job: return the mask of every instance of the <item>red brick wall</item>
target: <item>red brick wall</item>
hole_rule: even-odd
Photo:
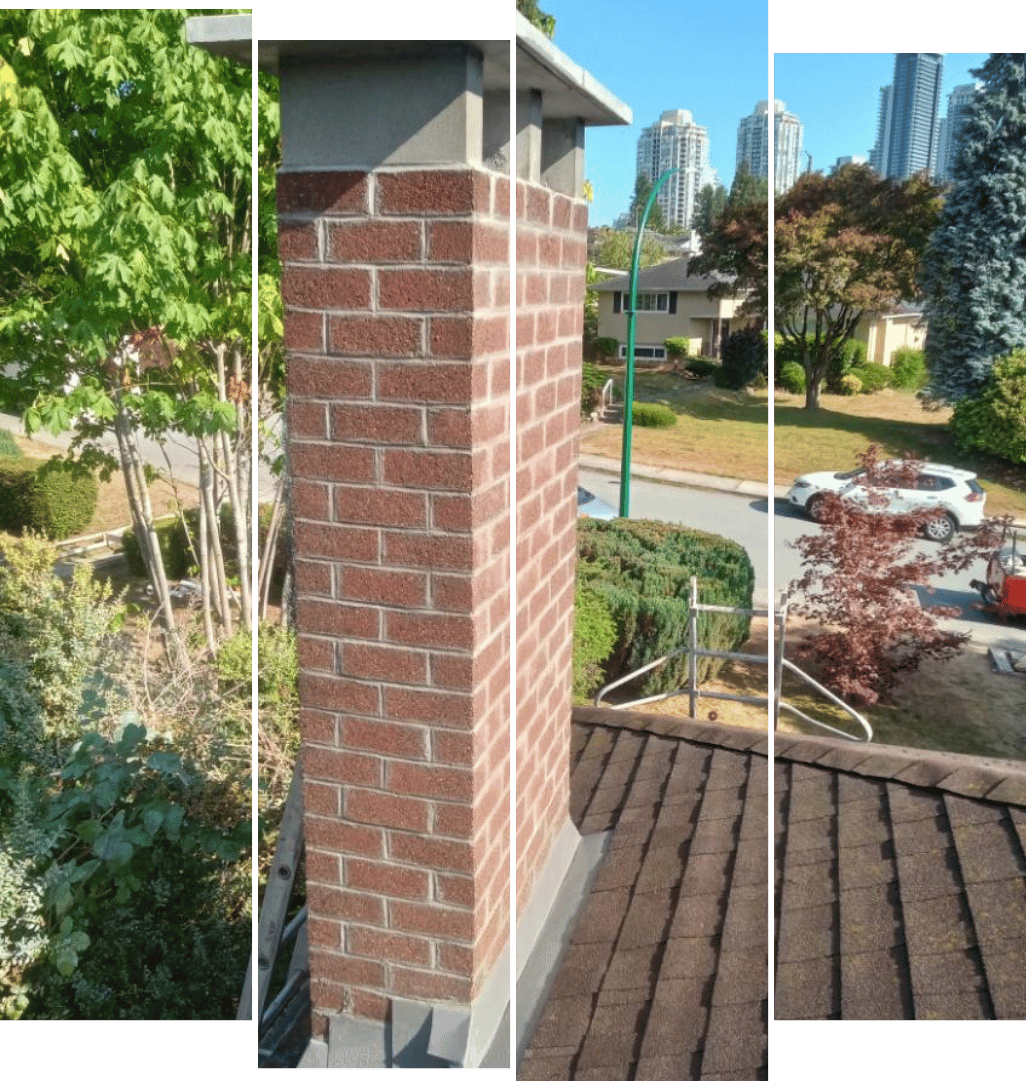
[[[517,913],[529,897],[555,837],[567,816],[575,548],[577,449],[580,409],[581,353],[587,220],[587,205],[539,186],[520,181],[516,184],[517,350],[516,414],[517,426],[517,688]]]
[[[509,827],[509,180],[495,173],[466,168],[369,173],[285,173],[279,177],[280,240],[289,360],[289,444],[295,545],[312,988],[316,1033],[323,1034],[328,1016],[341,1011],[383,1019],[390,996],[469,1003],[508,938]]]

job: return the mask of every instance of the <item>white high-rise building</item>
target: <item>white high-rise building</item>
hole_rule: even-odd
[[[709,139],[707,129],[695,123],[688,110],[667,110],[656,123],[644,129],[639,137],[637,151],[637,174],[643,175],[653,184],[665,170],[675,168],[680,170],[670,176],[655,197],[666,222],[687,229],[691,229],[697,195],[703,186],[715,182],[715,172],[709,168]]]
[[[776,194],[782,194],[793,186],[799,176],[804,128],[797,115],[787,112],[784,101],[775,100],[773,104],[774,124],[774,183]],[[742,162],[746,163],[751,174],[768,180],[769,173],[768,100],[758,102],[752,114],[739,121],[737,136],[736,168],[740,169]]]
[[[962,130],[966,120],[969,107],[977,94],[980,84],[972,83],[956,86],[948,97],[947,116],[940,121],[940,136],[938,146],[936,179],[942,182],[952,181],[955,161],[959,152]]]
[[[919,173],[935,176],[938,170],[939,123],[937,117],[943,71],[943,54],[919,53],[895,53],[894,78],[890,87],[881,88],[877,139],[869,161],[881,176],[904,180]]]

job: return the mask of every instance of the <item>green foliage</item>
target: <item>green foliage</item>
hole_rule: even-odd
[[[0,528],[16,531],[33,530],[53,539],[63,539],[74,535],[92,519],[97,504],[98,487],[95,475],[82,465],[57,458],[44,462],[35,459],[17,458],[0,461]]]
[[[573,701],[578,704],[590,704],[595,693],[603,681],[603,665],[616,643],[617,632],[613,619],[603,598],[585,582],[579,582],[576,587],[573,657]]]
[[[94,582],[88,568],[77,566],[67,584],[53,572],[57,554],[52,544],[32,536],[17,539],[0,536],[0,559],[5,567],[0,579],[0,654],[17,663],[24,671],[24,688],[38,702],[48,718],[47,738],[56,742],[72,740],[107,707],[107,699],[116,692],[107,672],[118,670],[111,651],[123,616],[120,606],[113,598],[109,584]]]
[[[600,358],[606,360],[611,360],[617,357],[619,349],[619,341],[614,337],[599,337],[594,340],[593,347],[596,355]]]
[[[863,387],[862,380],[855,374],[850,373],[843,376],[839,382],[837,393],[843,396],[854,396],[862,392]]]
[[[804,369],[801,365],[791,361],[786,361],[777,370],[777,383],[790,394],[804,394],[806,387],[806,377]]]
[[[556,25],[556,18],[539,10],[537,0],[516,0],[516,10],[522,14],[529,22],[544,33],[550,39],[554,37]]]
[[[6,428],[0,428],[0,459],[7,458],[21,458],[23,455],[12,434]]]
[[[599,234],[594,249],[594,261],[596,265],[629,272],[635,243],[635,233],[627,231],[610,229],[602,229]],[[643,236],[639,257],[639,268],[662,262],[666,257],[666,251],[662,244],[650,236],[647,231]]]
[[[826,386],[829,391],[840,394],[840,380],[854,368],[867,363],[867,351],[865,343],[857,339],[849,338],[835,345],[826,370]],[[809,343],[810,355],[815,351],[814,337]]]
[[[765,332],[752,328],[746,328],[730,334],[722,349],[722,363],[716,384],[730,389],[739,390],[752,384],[759,375],[766,377],[768,372],[768,359],[767,340]]]
[[[169,579],[180,579],[187,576],[191,567],[194,563],[185,528],[180,518],[176,517],[156,522],[154,527],[166,573]],[[140,545],[134,527],[130,527],[122,533],[122,549],[130,571],[135,577],[145,577],[147,572]],[[198,521],[197,512],[192,512],[194,523]]]
[[[636,228],[640,222],[653,189],[653,182],[644,173],[639,173],[636,178],[635,187],[630,206],[629,211]],[[661,232],[666,228],[666,224],[662,209],[657,199],[652,202],[645,225],[646,230]]]
[[[852,366],[850,374],[855,375],[862,383],[861,392],[868,394],[892,386],[892,376],[891,369],[884,365],[869,362]]]
[[[687,370],[702,378],[713,375],[719,371],[721,366],[718,362],[708,358],[697,357],[688,359],[686,366]]]
[[[676,414],[668,407],[658,403],[635,402],[632,411],[633,420],[635,424],[642,427],[663,428],[675,425],[678,419]]]
[[[963,451],[981,451],[1017,464],[1026,463],[1026,349],[995,361],[990,375],[979,394],[959,400],[949,422],[959,449]]]
[[[687,615],[690,577],[697,575],[700,602],[736,607],[751,607],[755,571],[743,546],[719,536],[655,521],[620,519],[612,521],[578,520],[578,583],[600,596],[616,625],[616,643],[605,665],[605,679],[610,680],[685,645],[688,631]],[[750,617],[699,612],[698,637],[704,648],[734,650],[748,639]],[[680,658],[657,669],[643,680],[643,693],[654,694],[680,686],[686,678],[687,658]],[[712,678],[724,662],[713,658],[698,658],[699,677]]]
[[[587,416],[598,408],[601,401],[602,390],[607,378],[598,368],[588,363],[584,363],[582,370],[581,399],[581,412],[583,416]]]
[[[669,358],[676,360],[683,359],[688,357],[691,347],[691,343],[688,338],[678,337],[669,338],[664,341],[664,347]]]
[[[695,218],[695,228],[704,237],[711,232],[727,204],[727,191],[719,184],[714,185],[706,185],[700,190],[696,201]]]
[[[904,346],[893,350],[891,361],[892,384],[895,388],[917,390],[926,386],[929,376],[926,364],[924,350]]]

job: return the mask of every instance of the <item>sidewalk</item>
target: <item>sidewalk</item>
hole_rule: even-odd
[[[712,490],[748,496],[768,498],[769,492],[768,484],[663,467],[643,465],[631,462],[631,476],[682,487]],[[620,472],[620,461],[593,454],[580,454],[579,465],[585,468],[618,476]],[[773,499],[782,501],[786,499],[789,485],[773,485]],[[1026,520],[1014,519],[1011,528],[1017,535],[1026,536]]]

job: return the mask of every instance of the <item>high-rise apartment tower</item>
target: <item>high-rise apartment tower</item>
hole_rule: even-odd
[[[797,116],[786,111],[785,103],[776,99],[773,104],[774,130],[774,173],[776,194],[782,194],[795,184],[800,171],[803,135],[803,126]],[[743,118],[738,124],[736,163],[738,169],[746,162],[752,175],[768,179],[769,146],[768,127],[769,106],[767,100],[759,101],[751,115]]]
[[[688,110],[669,110],[663,112],[656,123],[644,129],[639,137],[637,151],[637,173],[646,177],[653,184],[666,169],[675,168],[681,170],[670,176],[658,193],[657,200],[666,222],[687,229],[692,228],[696,198],[703,185],[715,182],[715,172],[708,167],[709,139],[707,129],[695,123]]]
[[[962,133],[970,106],[978,91],[978,83],[957,85],[948,96],[947,116],[940,122],[940,134],[937,161],[937,179],[942,182],[950,182],[953,178],[954,165],[959,152]]]
[[[924,171],[932,176],[936,175],[939,134],[938,110],[942,80],[943,54],[907,53],[895,54],[894,77],[891,86],[881,89],[877,142],[871,154],[871,163],[881,175],[902,180]]]

